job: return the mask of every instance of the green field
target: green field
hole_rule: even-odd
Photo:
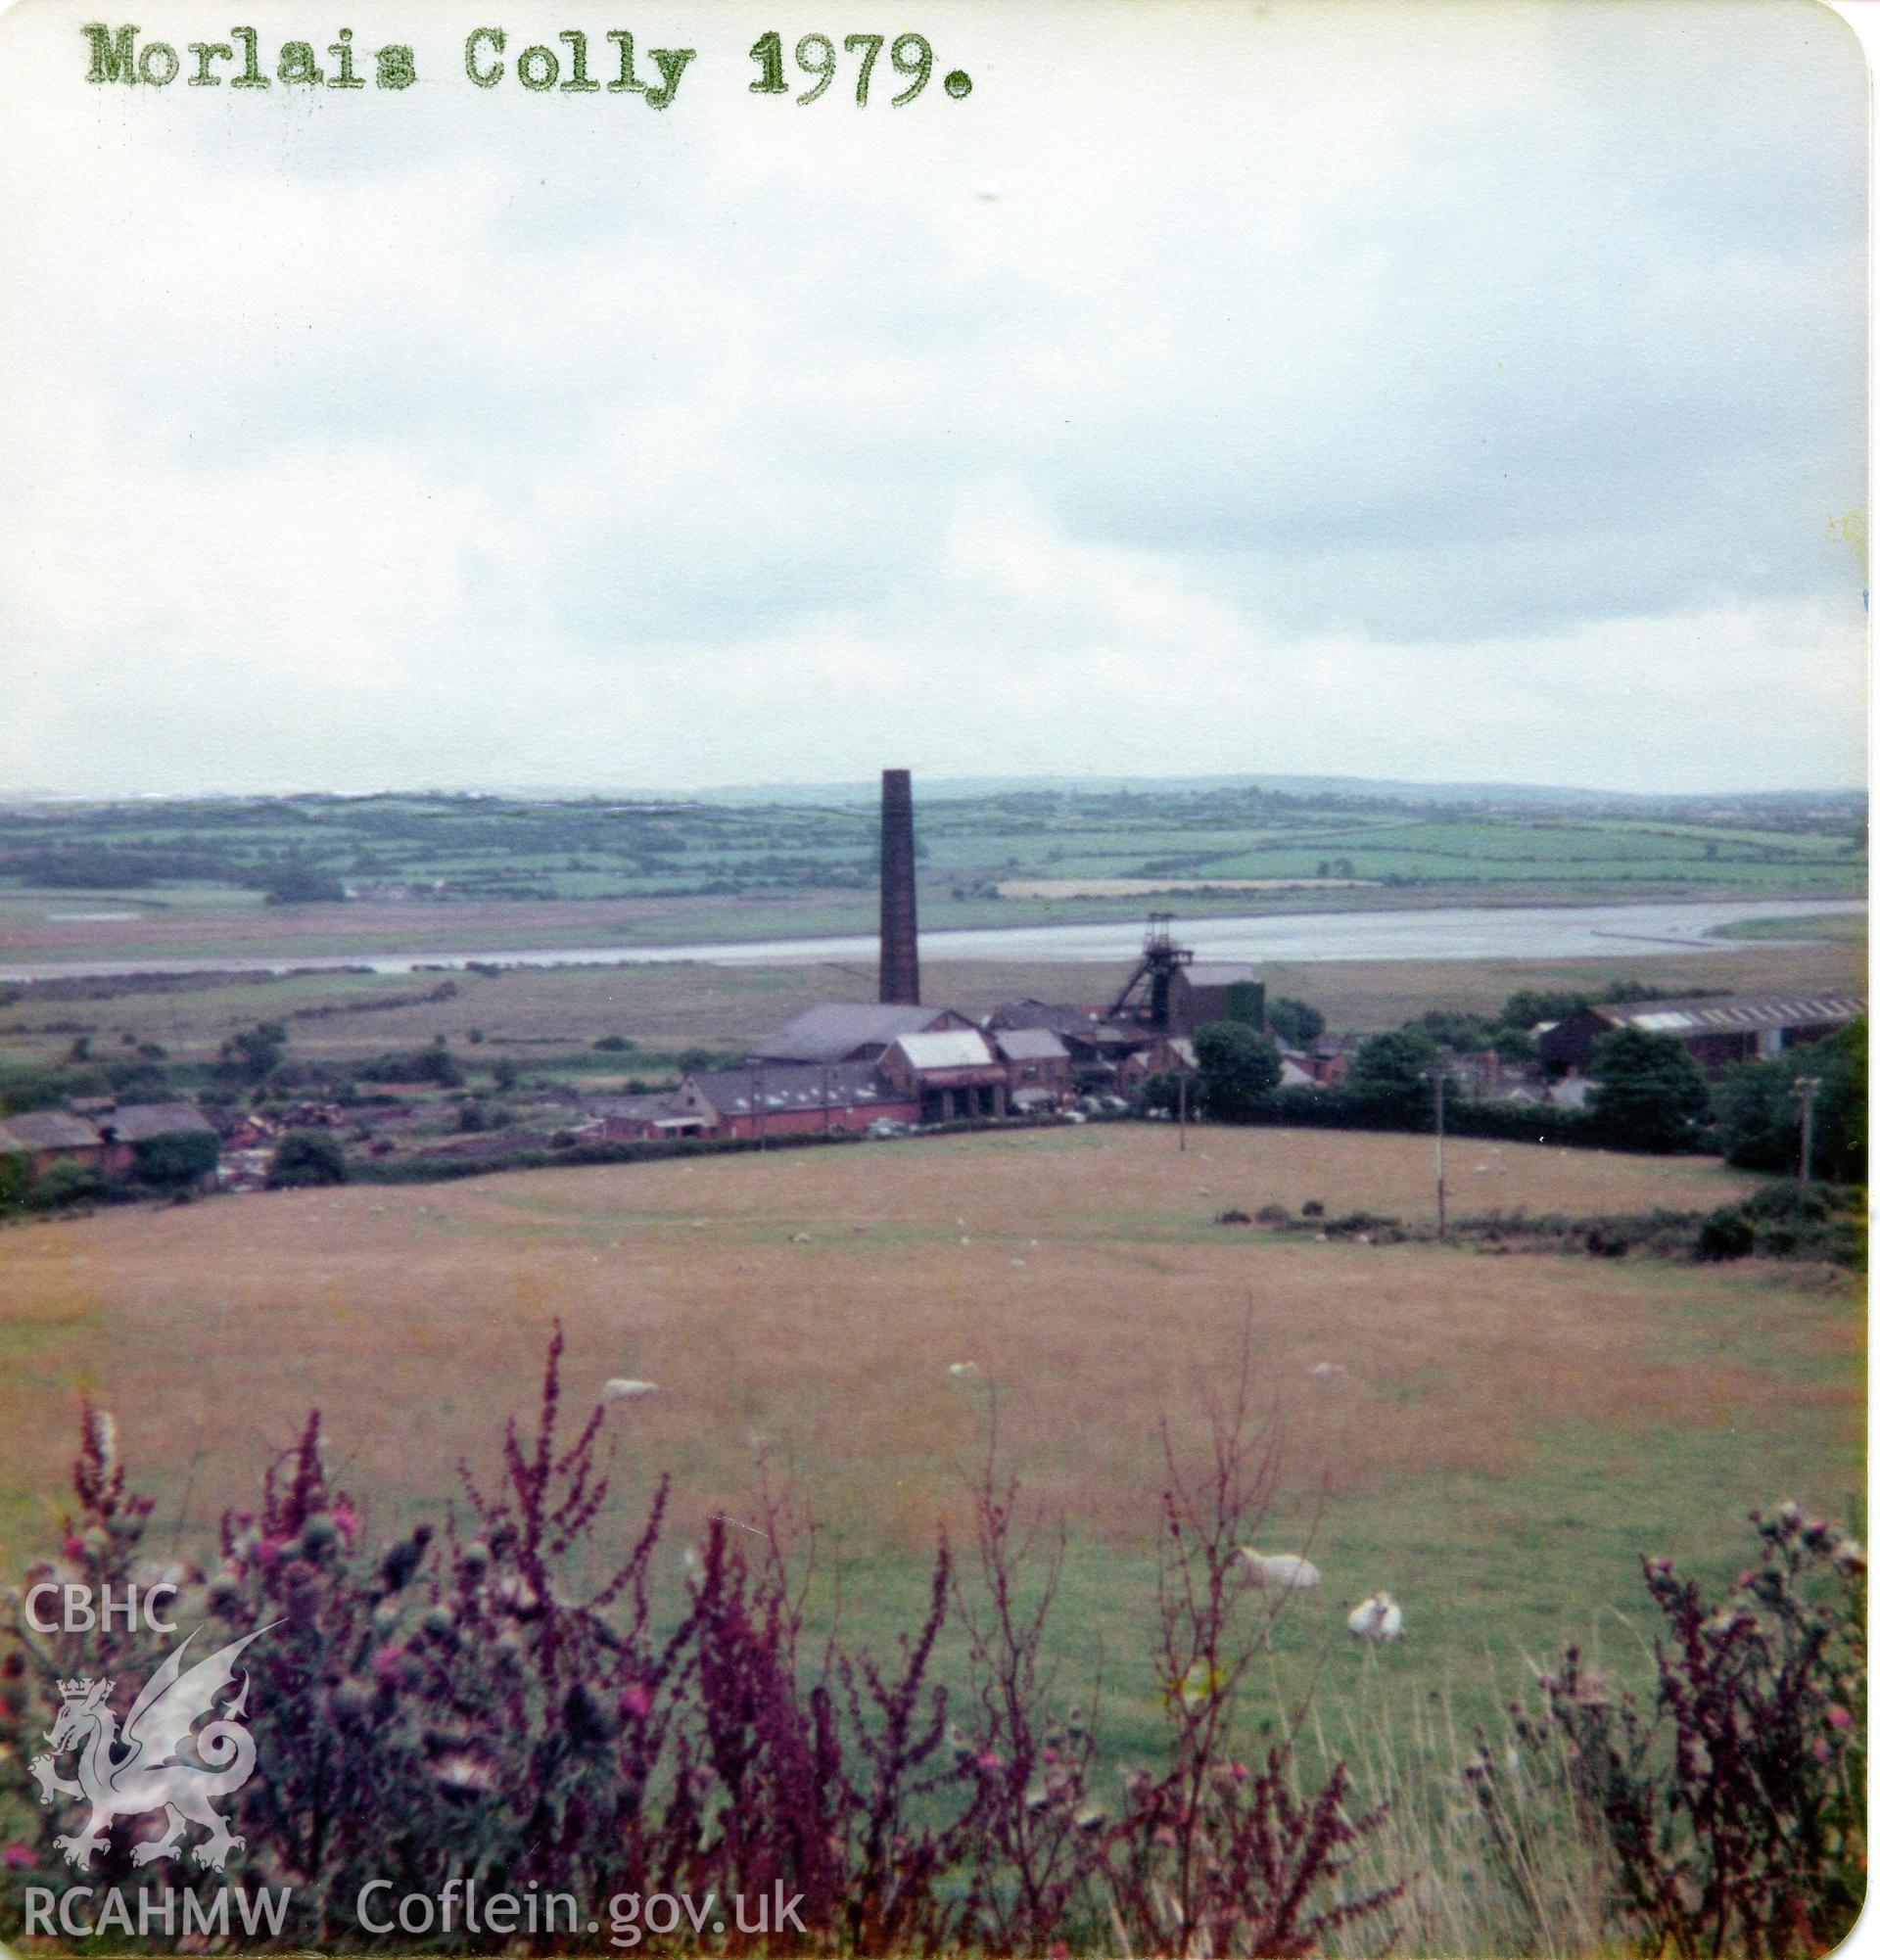
[[[822,801],[539,801],[492,796],[295,797],[123,805],[41,805],[0,812],[0,930],[19,947],[73,956],[115,935],[79,931],[90,913],[130,910],[140,922],[133,939],[150,957],[185,955],[196,932],[213,925],[255,942],[269,894],[332,915],[294,939],[306,955],[362,952],[383,941],[383,920],[348,914],[388,910],[435,919],[440,909],[514,904],[610,907],[606,936],[639,944],[867,930],[874,899],[876,809],[870,794]],[[1659,801],[1573,796],[1506,801],[1351,788],[1305,791],[1246,785],[1056,786],[923,797],[917,820],[922,911],[930,927],[1139,915],[1141,900],[1013,901],[996,888],[1016,878],[1357,879],[1358,890],[1273,898],[1276,904],[1432,903],[1466,896],[1531,902],[1656,896],[1855,896],[1865,888],[1864,805],[1858,797]],[[1187,911],[1244,909],[1245,898],[1188,893]],[[529,936],[489,938],[484,945],[528,945]]]

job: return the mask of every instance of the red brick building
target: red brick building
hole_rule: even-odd
[[[894,1040],[881,1058],[881,1074],[901,1095],[916,1102],[921,1122],[928,1123],[1006,1114],[1009,1069],[991,1050],[984,1036],[974,1027],[904,1035]]]
[[[1007,1065],[1009,1099],[1017,1106],[1037,1106],[1063,1098],[1070,1094],[1072,1065],[1069,1050],[1057,1034],[1046,1028],[1009,1028],[991,1031],[988,1037],[996,1053]]]
[[[861,1131],[885,1118],[911,1124],[918,1119],[918,1099],[898,1094],[873,1063],[790,1064],[754,1059],[743,1066],[686,1077],[675,1092],[608,1099],[594,1105],[607,1141],[666,1141],[688,1137],[717,1139]]]

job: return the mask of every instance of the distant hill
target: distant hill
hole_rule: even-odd
[[[1868,800],[1864,789],[1690,793],[1668,795],[1594,789],[1572,785],[1479,782],[1435,782],[1306,774],[1253,773],[1204,776],[1071,776],[952,777],[916,775],[916,794],[923,800],[970,800],[1010,795],[1167,795],[1248,792],[1295,798],[1329,798],[1417,806],[1568,810],[1700,811],[1765,809],[1771,811],[1840,809],[1862,812]],[[878,795],[878,781],[820,784],[758,784],[714,786],[685,792],[687,799],[710,804],[847,805],[871,803]]]

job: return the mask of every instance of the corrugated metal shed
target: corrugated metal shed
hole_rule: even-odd
[[[1809,995],[1702,997],[1616,1003],[1595,1003],[1592,1011],[1616,1027],[1631,1027],[1643,1032],[1684,1036],[1712,1033],[1726,1034],[1772,1028],[1802,1028],[1851,1023],[1867,1011],[1864,997],[1837,992]]]

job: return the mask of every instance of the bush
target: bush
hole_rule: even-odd
[[[278,1145],[266,1181],[268,1189],[288,1189],[344,1184],[348,1180],[349,1170],[343,1147],[334,1137],[319,1131],[297,1130],[288,1132]]]
[[[291,1911],[272,1943],[297,1950],[364,1944],[353,1904],[371,1878],[434,1897],[468,1869],[501,1875],[505,1890],[571,1892],[598,1918],[621,1892],[793,1896],[796,1925],[773,1926],[765,1953],[1044,1952],[1103,1925],[1138,1950],[1301,1955],[1382,1912],[1401,1888],[1352,1885],[1346,1869],[1383,1815],[1355,1807],[1341,1763],[1314,1788],[1284,1738],[1245,1766],[1229,1754],[1236,1710],[1287,1596],[1253,1602],[1240,1556],[1272,1489],[1272,1449],[1248,1431],[1247,1362],[1198,1470],[1167,1458],[1152,1652],[1167,1738],[1162,1765],[1132,1773],[1111,1808],[1092,1800],[1095,1720],[1058,1707],[1044,1636],[1060,1567],[1035,1510],[989,1455],[971,1489],[977,1571],[967,1579],[941,1539],[916,1622],[883,1657],[802,1637],[808,1532],[786,1498],[760,1481],[749,1528],[711,1517],[676,1606],[658,1593],[672,1495],[664,1477],[615,1558],[598,1562],[593,1539],[610,1511],[604,1408],[565,1421],[556,1328],[533,1424],[508,1423],[494,1485],[462,1471],[465,1511],[443,1533],[421,1520],[389,1545],[367,1550],[356,1506],[329,1483],[318,1413],[265,1474],[258,1507],[222,1515],[216,1571],[183,1575],[225,1642],[264,1633],[241,1657],[256,1767],[226,1803],[247,1887],[291,1888]],[[17,1919],[21,1885],[60,1860],[55,1839],[86,1813],[69,1800],[40,1804],[33,1755],[72,1675],[147,1680],[160,1651],[139,1629],[17,1637],[0,1667],[0,1801],[28,1838],[0,1873]],[[116,1599],[137,1575],[152,1501],[127,1490],[110,1420],[86,1410],[64,1536],[66,1561]],[[184,1867],[139,1874],[120,1833],[96,1877],[124,1890],[221,1882]],[[953,1702],[933,1681],[950,1628],[964,1689]],[[501,1939],[457,1932],[457,1950],[511,1950]]]
[[[592,1045],[595,1050],[605,1052],[627,1052],[634,1050],[637,1047],[637,1043],[631,1039],[617,1034],[610,1034],[597,1039]]]
[[[0,1147],[0,1211],[14,1208],[24,1202],[31,1183],[31,1157],[26,1151]]]
[[[355,1066],[359,1080],[376,1083],[402,1082],[425,1083],[447,1089],[461,1088],[465,1080],[462,1070],[449,1052],[444,1038],[439,1037],[426,1047],[415,1050],[390,1051]]]
[[[27,1193],[27,1203],[35,1209],[56,1210],[98,1200],[106,1193],[106,1181],[94,1167],[71,1158],[58,1158],[33,1182]]]
[[[196,1183],[214,1172],[219,1160],[219,1140],[212,1132],[193,1131],[160,1135],[142,1140],[133,1145],[134,1173],[139,1182],[166,1190],[176,1190]]]
[[[1720,1601],[1709,1601],[1663,1557],[1643,1561],[1646,1587],[1665,1623],[1656,1651],[1657,1686],[1649,1705],[1614,1692],[1572,1647],[1542,1682],[1545,1712],[1517,1716],[1517,1734],[1531,1761],[1558,1763],[1582,1817],[1597,1831],[1614,1872],[1626,1943],[1688,1957],[1737,1951],[1766,1960],[1826,1953],[1859,1916],[1865,1890],[1865,1556],[1855,1541],[1790,1503],[1772,1515],[1753,1514],[1762,1553]],[[1484,1750],[1469,1771],[1480,1802],[1507,1818],[1500,1773]]]

